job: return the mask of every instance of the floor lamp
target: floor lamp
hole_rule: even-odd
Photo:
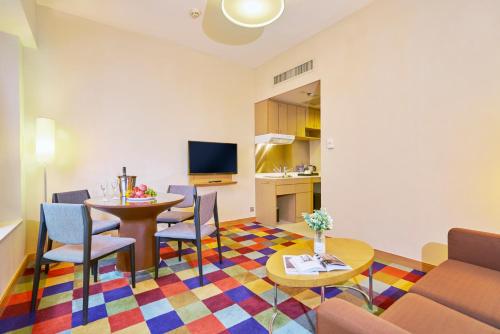
[[[47,202],[47,166],[52,160],[54,156],[55,150],[55,124],[54,120],[46,118],[36,118],[36,157],[38,162],[43,165],[44,173],[44,202]]]

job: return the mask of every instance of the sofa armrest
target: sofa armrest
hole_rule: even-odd
[[[495,270],[500,271],[500,234],[489,233],[459,228],[453,228],[448,233],[448,258]]]
[[[339,298],[333,298],[320,305],[317,309],[317,319],[316,334],[327,334],[331,333],[340,334],[410,334],[407,331],[385,320],[374,315],[359,307]]]

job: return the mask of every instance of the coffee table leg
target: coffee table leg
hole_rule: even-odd
[[[364,291],[361,289],[357,288],[353,286],[343,285],[330,285],[325,287],[321,287],[321,302],[325,301],[324,300],[324,289],[327,287],[331,287],[339,289],[348,289],[359,292],[363,297],[368,305],[370,311],[373,311],[373,269],[371,265],[369,268],[368,276],[369,284],[368,290],[368,294]]]
[[[271,334],[273,331],[273,324],[278,314],[277,302],[278,288],[277,284],[275,282],[274,286],[274,290],[273,309],[273,314],[270,321],[268,331]]]
[[[369,297],[369,309],[372,310],[373,310],[373,266],[372,264],[369,268],[369,289],[368,293]]]

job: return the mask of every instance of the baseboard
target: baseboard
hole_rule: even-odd
[[[4,307],[5,307],[9,297],[16,283],[19,278],[24,272],[30,260],[34,259],[34,254],[26,254],[23,259],[23,260],[11,279],[5,289],[0,296],[0,315],[3,311]]]
[[[227,221],[221,222],[220,223],[221,226],[229,226],[233,225],[238,224],[252,223],[256,221],[256,217],[247,217],[249,218],[244,218],[240,219]]]

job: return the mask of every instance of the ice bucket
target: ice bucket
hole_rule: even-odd
[[[121,198],[125,198],[128,191],[133,191],[131,190],[135,187],[136,181],[136,176],[125,176],[121,175],[123,176],[118,176],[120,195]]]

